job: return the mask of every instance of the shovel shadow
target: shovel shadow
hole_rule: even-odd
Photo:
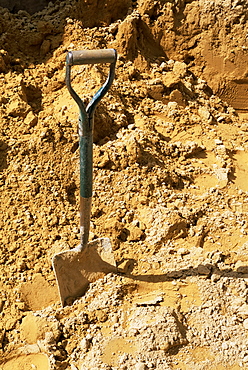
[[[185,279],[190,276],[204,276],[209,279],[213,274],[220,277],[239,278],[248,278],[248,266],[244,266],[240,267],[236,270],[229,268],[224,269],[220,269],[214,265],[208,264],[205,265],[201,264],[196,267],[171,271],[165,274],[161,274],[157,275],[152,274],[142,275],[127,274],[125,275],[135,281],[139,281],[155,283],[170,281],[177,279]]]
[[[7,158],[7,153],[9,149],[8,145],[4,142],[5,141],[0,140],[0,172],[1,172],[8,167]]]

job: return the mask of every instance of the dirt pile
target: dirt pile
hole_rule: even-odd
[[[50,2],[47,8],[31,15],[23,10],[13,14],[0,7],[0,124],[1,248],[0,323],[1,369],[129,369],[177,369],[186,370],[243,369],[248,367],[247,339],[248,321],[247,282],[248,276],[247,253],[247,215],[248,205],[247,164],[248,152],[247,141],[246,52],[247,6],[245,1],[114,1],[116,2],[76,1]],[[65,58],[68,50],[112,48],[116,48],[119,56],[114,83],[96,111],[94,137],[94,190],[90,239],[106,236],[111,238],[119,272],[99,280],[90,286],[85,296],[75,301],[72,306],[60,308],[51,259],[57,251],[76,247],[79,242],[79,194],[78,111],[65,86]],[[72,67],[72,85],[86,103],[105,81],[108,69],[105,65]]]
[[[38,1],[26,0],[0,0],[0,5],[1,7],[9,9],[12,13],[16,13],[21,10],[27,11],[29,14],[33,14],[47,7],[50,1],[48,0],[36,0]]]

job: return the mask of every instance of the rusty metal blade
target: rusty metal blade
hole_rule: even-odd
[[[83,251],[78,251],[75,249],[70,250],[59,253],[53,257],[53,266],[58,286],[62,306],[69,304],[75,299],[84,295],[90,283],[91,283],[102,277],[108,273],[117,271],[115,260],[110,241],[108,238],[99,238],[89,243]]]

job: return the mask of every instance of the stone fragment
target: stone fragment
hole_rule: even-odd
[[[148,91],[148,95],[155,100],[162,100],[163,97],[164,85],[160,84],[155,84],[157,85],[154,85],[150,87],[149,87]]]
[[[146,370],[147,369],[146,364],[142,362],[139,362],[135,364],[135,370]]]
[[[90,347],[90,340],[86,338],[83,338],[80,342],[79,344],[80,348],[83,353],[87,352]]]
[[[36,117],[32,111],[30,111],[25,118],[24,122],[27,126],[31,128],[32,127],[33,127],[37,124],[38,120],[37,115]]]
[[[8,331],[12,329],[13,329],[13,328],[16,324],[17,319],[13,318],[9,318],[9,320],[8,318],[5,324],[5,329]]]
[[[178,254],[182,256],[185,255],[189,254],[190,253],[189,250],[188,250],[183,247],[181,249],[180,247],[178,251],[177,252]]]
[[[204,275],[208,276],[211,272],[211,270],[208,266],[204,265],[199,265],[197,268],[197,270],[200,275]]]
[[[248,262],[246,261],[237,261],[235,265],[235,270],[240,273],[244,274],[248,274]]]
[[[161,295],[157,295],[159,296],[149,298],[148,296],[147,299],[143,299],[142,301],[137,301],[137,306],[149,306],[149,305],[151,306],[156,305],[164,300],[164,299]]]
[[[168,72],[164,75],[163,76],[163,83],[166,87],[170,88],[172,87],[180,82],[180,79],[178,75],[176,75],[172,72]]]
[[[238,310],[238,314],[242,317],[248,318],[248,304],[243,304]]]
[[[220,280],[220,275],[215,273],[213,275],[212,273],[211,280],[211,281],[215,283]]]
[[[179,108],[178,107],[178,103],[173,101],[169,101],[171,102],[168,102],[168,108],[172,110]]]
[[[107,152],[106,151],[103,155],[98,157],[97,159],[98,161],[97,166],[100,168],[104,168],[110,161],[110,160],[109,156]]]
[[[21,354],[32,354],[39,353],[40,351],[39,345],[37,344],[27,344],[24,346],[17,350]]]
[[[222,344],[222,348],[223,350],[227,350],[229,347],[228,343],[227,342],[223,342]]]
[[[5,301],[2,299],[0,299],[0,314],[2,312],[4,305]]]
[[[175,75],[180,77],[181,78],[185,77],[187,70],[187,65],[183,62],[175,61],[173,68],[173,72]]]
[[[213,122],[212,121],[211,113],[210,112],[207,107],[203,106],[200,106],[198,109],[198,113],[199,115],[203,120],[208,122],[209,123]]]
[[[8,104],[7,109],[7,114],[14,117],[21,116],[21,117],[25,116],[30,109],[30,106],[23,100],[19,97],[14,97],[12,101]]]
[[[132,270],[133,265],[133,261],[131,260],[126,260],[124,261],[120,264],[118,266],[118,271],[123,272],[121,273],[126,273]]]
[[[140,240],[143,234],[143,232],[139,227],[132,225],[131,224],[128,228],[129,234],[127,239],[129,240],[127,241],[136,241]]]
[[[248,355],[247,355],[243,358],[243,362],[246,362],[244,363],[248,362]]]
[[[40,48],[40,52],[41,56],[45,56],[49,51],[51,46],[51,44],[50,40],[47,39],[43,41]]]
[[[172,91],[169,97],[169,99],[171,102],[175,102],[180,106],[184,107],[185,105],[185,101],[183,95],[179,90],[176,89]]]
[[[248,318],[243,321],[243,325],[246,330],[248,330]]]
[[[78,370],[78,366],[77,368],[74,364],[71,364],[71,370]]]
[[[71,364],[71,370],[78,370],[78,366],[77,368],[74,364]]]

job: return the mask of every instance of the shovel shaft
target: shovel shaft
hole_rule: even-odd
[[[80,196],[84,198],[91,198],[92,196],[92,188],[93,166],[93,149],[92,151],[93,144],[92,133],[91,135],[85,136],[79,136],[79,140],[80,160]]]
[[[80,196],[80,245],[79,250],[83,250],[86,246],[88,242],[89,237],[90,225],[91,205],[92,198],[85,198]]]
[[[94,122],[89,122],[88,115],[86,115],[85,120],[86,122],[83,123],[84,129],[82,130],[81,122],[79,119],[79,140],[80,162],[80,240],[81,238],[80,246],[80,250],[83,250],[86,246],[88,242],[90,226],[91,204],[92,195],[93,163],[93,133],[90,127]]]

